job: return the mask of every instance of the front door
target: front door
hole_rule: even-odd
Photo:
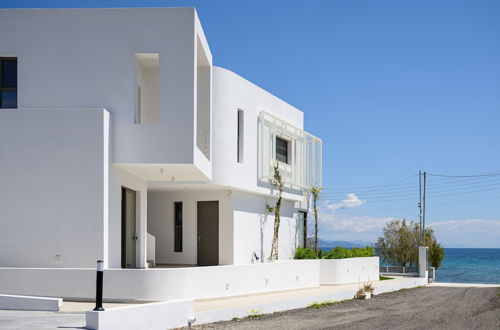
[[[136,268],[136,242],[138,238],[136,230],[136,192],[130,189],[122,187],[122,263],[122,268]]]
[[[202,202],[198,202],[197,214],[198,242],[197,254],[198,266],[210,266],[219,264],[219,205],[218,201],[206,201]]]

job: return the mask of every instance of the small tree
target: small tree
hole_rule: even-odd
[[[383,230],[383,236],[379,238],[375,246],[381,258],[385,261],[391,264],[401,266],[414,265],[418,265],[418,247],[421,246],[420,227],[416,222],[411,221],[407,222],[405,219],[401,220],[395,219],[386,224]],[[444,257],[444,251],[441,246],[437,243],[433,230],[427,227],[424,232],[426,245],[429,246],[429,260],[432,265],[438,269]]]
[[[400,266],[405,266],[411,262],[414,243],[414,236],[410,227],[407,223],[405,219],[401,220],[394,219],[385,226],[383,230],[383,236],[378,239],[376,246],[379,252],[381,258],[393,264]]]
[[[311,194],[313,198],[313,213],[315,220],[314,244],[314,251],[318,254],[319,247],[318,246],[318,216],[317,203],[319,199],[319,195],[322,189],[322,187],[315,186],[310,189]]]
[[[277,162],[274,166],[274,172],[273,179],[270,180],[270,182],[274,188],[278,190],[277,199],[275,206],[273,207],[266,205],[268,212],[274,212],[274,229],[272,242],[271,253],[268,260],[278,260],[278,241],[279,237],[280,217],[280,211],[282,199],[282,194],[284,190],[284,183],[281,175],[279,169],[279,165]]]
[[[444,250],[444,249],[440,244],[435,241],[430,245],[429,250],[429,260],[431,265],[436,268],[436,269],[440,267],[445,255]]]

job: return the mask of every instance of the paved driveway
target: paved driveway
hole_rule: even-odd
[[[38,329],[42,330],[51,329],[51,330],[58,329],[84,329],[85,323],[85,316],[84,312],[48,312],[26,311],[16,311],[0,310],[0,329],[16,330],[27,329]]]
[[[366,301],[352,300],[319,309],[303,309],[290,311],[238,321],[223,322],[194,327],[200,329],[367,329],[500,329],[500,288],[474,287],[425,287],[384,294]]]

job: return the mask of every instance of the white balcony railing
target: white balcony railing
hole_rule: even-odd
[[[273,175],[273,166],[278,163],[281,174],[286,184],[295,189],[308,189],[313,186],[321,186],[322,182],[322,140],[266,112],[261,112],[258,119],[259,138],[258,145],[258,172],[259,180],[264,181],[269,181]],[[276,160],[276,137],[280,137],[289,141],[288,149],[288,157],[289,161],[285,163]]]

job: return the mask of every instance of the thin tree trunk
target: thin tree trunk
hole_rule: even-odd
[[[274,178],[271,183],[274,187],[278,188],[278,196],[274,210],[275,217],[274,222],[274,231],[273,235],[271,252],[270,257],[267,259],[271,261],[278,260],[279,256],[278,255],[278,241],[279,237],[280,217],[280,210],[282,199],[282,194],[284,190],[284,185],[279,169],[278,162],[274,167]]]
[[[315,249],[314,247],[316,254],[317,254],[319,250],[318,241],[318,219],[317,208],[316,197],[314,200],[314,208],[315,226]]]
[[[272,244],[271,254],[269,259],[272,260],[278,260],[279,257],[278,252],[278,240],[279,234],[280,218],[275,216],[274,229]]]

